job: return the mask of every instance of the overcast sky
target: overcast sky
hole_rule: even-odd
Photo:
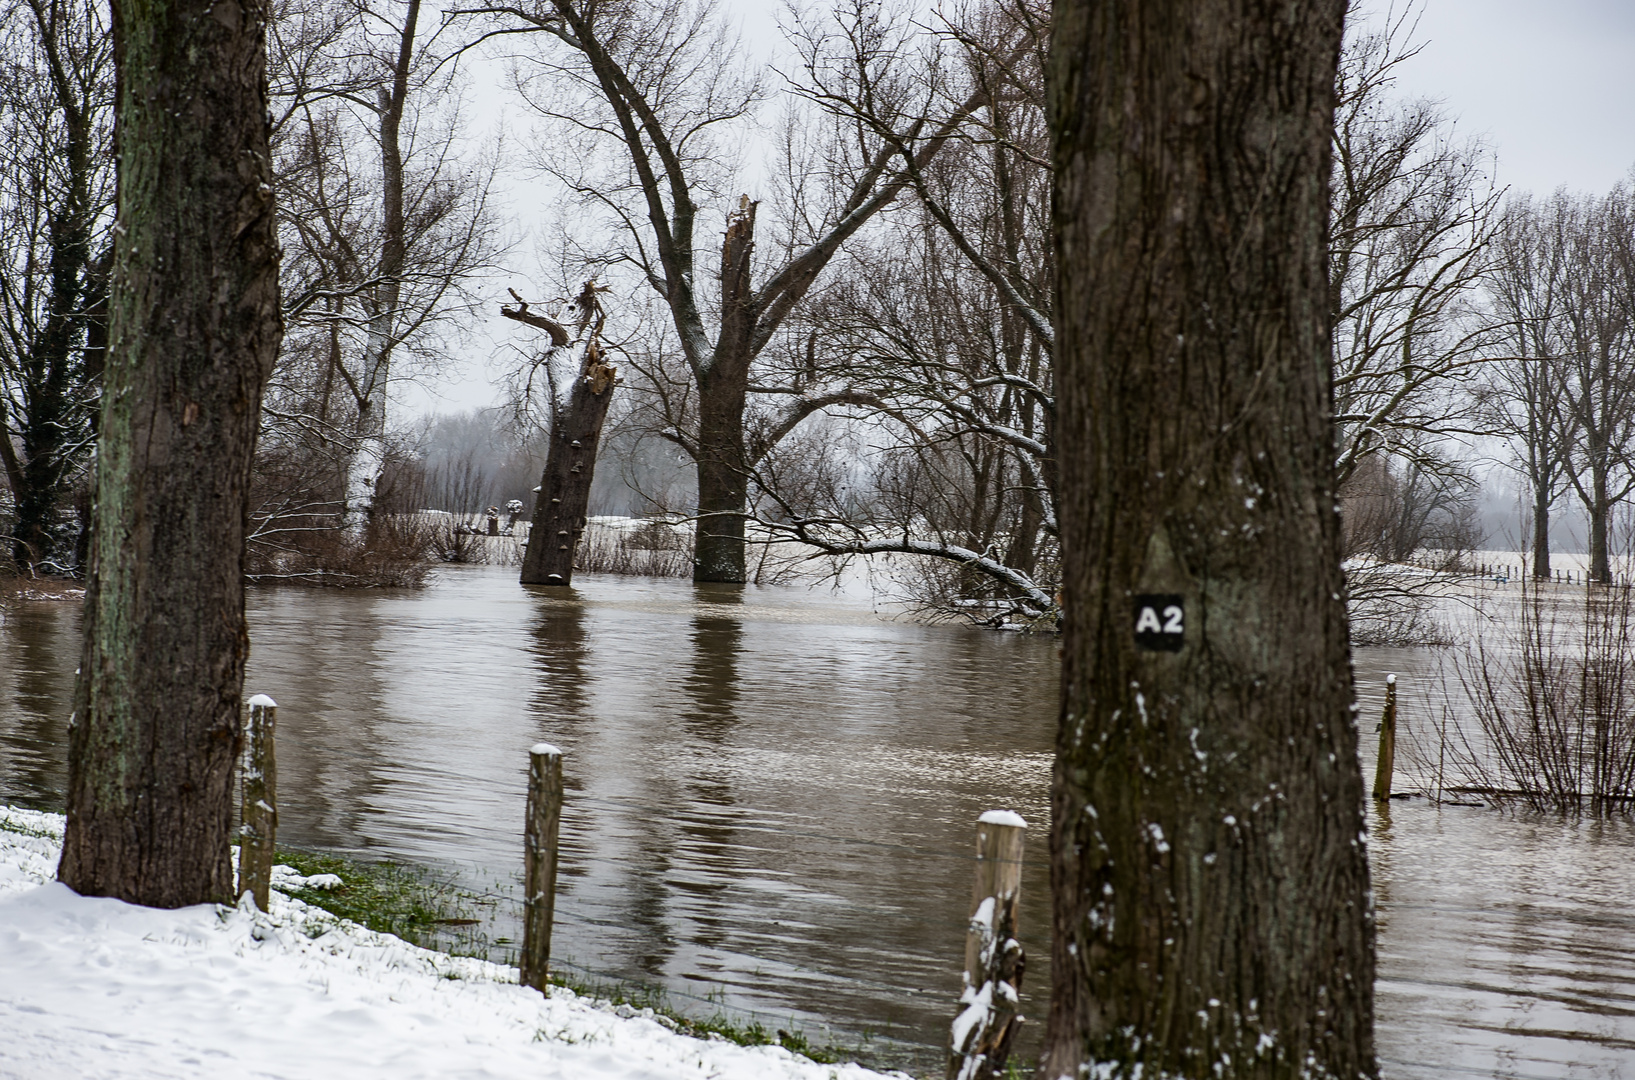
[[[1622,0],[1426,0],[1416,34],[1426,48],[1404,68],[1403,89],[1442,100],[1463,133],[1484,135],[1498,152],[1498,180],[1514,189],[1545,193],[1561,186],[1601,192],[1629,174],[1635,155],[1635,2]],[[1370,9],[1379,13],[1385,5],[1375,2]]]

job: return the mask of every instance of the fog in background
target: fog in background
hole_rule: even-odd
[[[1635,156],[1635,62],[1635,5],[1607,0],[1568,0],[1547,4],[1516,0],[1429,0],[1407,12],[1423,48],[1399,70],[1399,93],[1439,100],[1463,137],[1479,136],[1495,153],[1497,182],[1514,192],[1547,193],[1557,188],[1599,192],[1630,176]],[[403,425],[416,428],[429,472],[465,475],[466,494],[484,506],[518,498],[531,505],[543,451],[539,436],[509,431],[499,417],[505,375],[524,363],[534,344],[520,327],[497,317],[511,287],[536,301],[548,298],[562,271],[550,243],[559,195],[530,164],[529,115],[511,96],[506,58],[494,54],[465,61],[473,141],[499,140],[507,157],[501,200],[513,243],[503,262],[486,280],[487,317],[469,329],[443,370],[399,383],[392,396]],[[691,467],[669,446],[612,425],[592,497],[592,513],[636,514],[684,508],[692,492]],[[1482,444],[1466,450],[1482,483],[1478,522],[1488,548],[1521,546],[1526,521],[1519,479],[1502,467],[1503,447]],[[781,6],[748,0],[725,0],[721,9],[741,25],[744,50],[776,64],[784,55]],[[1552,546],[1565,554],[1585,551],[1587,526],[1575,499],[1563,498],[1551,529]],[[742,187],[763,195],[760,155],[776,118],[770,112],[739,149]],[[1404,17],[1404,4],[1356,6],[1351,17],[1375,24]],[[620,297],[607,299],[614,324],[622,317]],[[480,477],[467,475],[480,459]],[[644,297],[623,301],[633,309]]]

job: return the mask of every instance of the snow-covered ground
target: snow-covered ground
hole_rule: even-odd
[[[678,1035],[650,1011],[608,1006],[554,988],[549,999],[517,984],[517,969],[433,952],[346,922],[275,891],[269,914],[204,905],[164,911],[78,895],[54,881],[63,818],[0,805],[0,1077],[11,1080],[55,1080],[72,1077],[118,1078],[519,1077],[583,1080],[710,1077],[722,1080],[864,1080],[884,1075],[853,1065],[819,1065],[778,1047],[747,1047]],[[274,886],[319,885],[283,869]]]

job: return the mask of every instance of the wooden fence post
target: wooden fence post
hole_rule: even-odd
[[[524,932],[520,982],[543,992],[547,990],[558,856],[558,840],[563,791],[561,750],[549,744],[541,743],[531,747],[525,840],[525,897]]]
[[[1390,799],[1393,780],[1396,725],[1396,674],[1389,674],[1387,678],[1386,701],[1380,726],[1379,745],[1373,795],[1376,800],[1386,800]]]
[[[947,1072],[948,1080],[990,1080],[1003,1076],[1010,1048],[1023,1019],[1017,1012],[1024,962],[1023,951],[1016,934],[1026,822],[1013,811],[993,810],[983,813],[978,820],[976,877],[967,939],[961,1008],[952,1025],[950,1057]]]
[[[237,895],[240,899],[248,891],[260,911],[268,911],[271,874],[274,865],[277,819],[276,768],[275,752],[276,702],[267,695],[258,694],[250,698],[241,765],[241,824]]]

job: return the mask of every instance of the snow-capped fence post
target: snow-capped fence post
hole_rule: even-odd
[[[241,824],[237,896],[241,898],[248,891],[261,911],[268,911],[271,874],[274,863],[277,819],[275,742],[276,702],[268,696],[259,694],[248,699],[248,713],[241,764]]]
[[[1379,730],[1379,742],[1376,772],[1372,797],[1381,801],[1390,799],[1393,780],[1396,727],[1396,675],[1390,673],[1387,677],[1386,700]]]
[[[1003,1076],[1012,1043],[1023,1018],[1016,1013],[1024,965],[1023,950],[1017,938],[1017,918],[1026,822],[1013,811],[995,810],[982,813],[978,821],[976,879],[966,944],[964,984],[959,1011],[951,1028],[951,1051],[947,1073],[949,1080],[988,1080]]]
[[[525,837],[525,899],[524,930],[520,982],[544,992],[547,988],[558,854],[558,840],[563,788],[561,750],[549,744],[541,743],[531,747]]]

